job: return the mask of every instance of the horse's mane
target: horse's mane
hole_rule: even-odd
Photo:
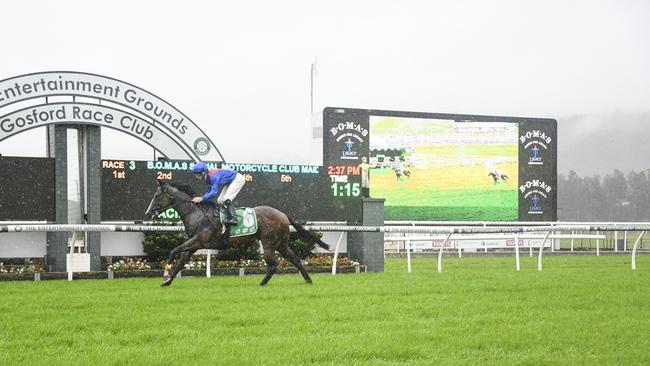
[[[197,195],[189,184],[175,183],[170,183],[169,185],[179,190],[184,193],[185,193],[191,197],[195,197]]]

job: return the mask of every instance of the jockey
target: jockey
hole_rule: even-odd
[[[193,197],[192,202],[197,203],[210,200],[217,197],[216,202],[219,208],[223,206],[226,216],[222,224],[229,225],[236,225],[238,222],[232,202],[245,183],[245,179],[243,175],[234,170],[222,169],[215,169],[209,170],[207,165],[203,162],[198,162],[192,167],[192,171],[195,175],[196,179],[205,181],[207,192],[202,196]]]
[[[402,175],[404,170],[403,164],[401,159],[399,158],[401,157],[396,157],[395,171],[400,175]]]

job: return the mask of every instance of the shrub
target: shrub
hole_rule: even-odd
[[[239,267],[248,268],[254,268],[265,267],[266,265],[265,260],[219,260],[217,267],[222,268],[241,268]]]
[[[195,255],[197,256],[192,256],[188,262],[184,265],[184,269],[203,269],[207,267],[207,264],[206,259],[207,261],[206,255]]]
[[[186,239],[185,233],[181,232],[145,232],[145,237],[143,243],[143,249],[147,256],[148,260],[155,262],[165,259],[167,259],[172,249],[177,246],[183,243]],[[161,221],[156,223],[157,226],[169,226],[170,224]]]
[[[37,259],[29,259],[25,261],[25,264],[17,265],[6,265],[0,261],[0,273],[40,273],[45,272],[43,265],[43,260],[39,258]]]
[[[249,260],[260,260],[259,246],[256,240],[254,245],[243,246],[239,245],[234,245],[231,240],[228,248],[223,250],[219,250],[216,256],[217,260],[226,261]]]
[[[327,254],[316,254],[309,257],[306,261],[308,266],[332,266],[333,262],[333,257]],[[360,263],[353,261],[346,257],[338,257],[337,260],[337,266],[358,266]]]
[[[167,259],[172,249],[183,243],[187,238],[184,232],[146,232],[143,244],[143,248],[149,260],[153,262],[159,262]],[[220,260],[237,260],[242,259],[259,260],[260,258],[258,245],[244,246],[231,245],[227,249],[219,251],[216,257]],[[161,221],[155,225],[165,226],[171,224],[158,220],[155,221]]]
[[[324,254],[319,254],[311,256],[307,259],[307,265],[314,266],[331,266],[333,262],[333,258],[331,256]]]
[[[143,247],[149,261],[155,262],[159,262],[168,258],[169,254],[173,248],[183,243],[186,239],[185,233],[179,232],[146,232]],[[219,250],[216,256],[217,260],[229,261],[246,260],[261,260],[258,244],[245,246],[243,245],[233,245],[231,241],[230,246],[223,250]],[[304,241],[297,232],[290,233],[290,247],[300,260],[303,260],[311,255],[316,245],[310,241]],[[324,235],[320,232],[313,232],[319,239]],[[170,225],[162,221],[156,220],[161,222],[156,225]],[[299,223],[304,226],[304,221]]]
[[[133,258],[127,258],[129,257],[123,259],[108,266],[107,271],[120,271],[143,270],[148,270],[152,268],[147,262],[145,258],[144,260],[138,259],[134,260]]]

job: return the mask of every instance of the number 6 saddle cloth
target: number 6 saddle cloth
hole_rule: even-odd
[[[258,229],[257,220],[256,214],[253,208],[247,207],[243,207],[241,208],[236,208],[236,216],[238,220],[238,224],[236,225],[230,226],[230,237],[235,237],[242,236],[251,235],[256,233]],[[220,210],[220,217],[221,223],[225,219],[225,215],[223,211]]]

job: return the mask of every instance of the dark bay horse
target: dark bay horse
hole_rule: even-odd
[[[499,180],[499,179],[504,182],[507,183],[509,178],[508,177],[507,175],[502,174],[498,175],[494,172],[491,172],[487,175],[490,176],[493,178],[495,184],[497,184]]]
[[[184,224],[186,233],[189,239],[171,251],[167,265],[165,269],[162,286],[169,286],[190,257],[199,249],[208,248],[214,248],[220,243],[222,234],[222,225],[219,219],[212,214],[213,206],[206,204],[195,204],[190,200],[195,196],[189,186],[170,184],[161,181],[147,211],[147,215],[153,215],[173,206],[178,212]],[[256,234],[229,238],[230,245],[246,246],[251,245],[257,245],[258,239],[262,243],[263,257],[266,262],[266,274],[260,284],[265,285],[271,278],[277,269],[277,262],[275,258],[276,251],[293,264],[300,272],[307,283],[312,283],[311,278],[299,259],[289,247],[289,225],[292,225],[303,238],[316,244],[325,249],[330,248],[316,236],[294,221],[285,214],[274,208],[267,206],[258,206],[253,208],[257,216],[258,230]],[[179,253],[180,257],[172,269],[171,262]]]
[[[394,167],[392,168],[396,176],[397,180],[402,180],[402,176],[406,177],[410,179],[411,177],[411,173],[409,170],[403,169],[399,169],[396,167]]]

